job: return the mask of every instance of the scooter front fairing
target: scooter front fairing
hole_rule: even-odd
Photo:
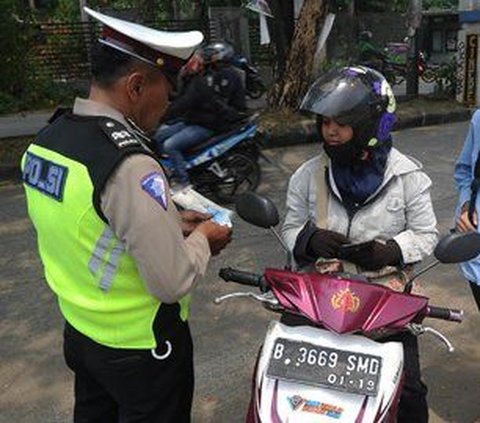
[[[253,398],[255,411],[249,414],[253,421],[309,423],[324,422],[377,422],[383,420],[391,407],[396,408],[397,393],[400,387],[403,364],[403,346],[398,342],[378,343],[359,335],[342,335],[331,333],[326,330],[307,326],[290,327],[278,322],[271,322],[257,365]]]
[[[317,272],[301,273],[277,269],[268,269],[264,272],[267,284],[280,304],[286,311],[304,316],[310,320],[314,325],[323,326],[333,332],[342,334],[358,332],[369,333],[385,329],[402,330],[409,323],[423,317],[427,311],[428,299],[422,296],[397,292],[379,285],[338,275],[322,274]]]

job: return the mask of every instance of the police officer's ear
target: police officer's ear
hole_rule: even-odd
[[[129,97],[131,101],[136,102],[141,98],[143,94],[146,87],[147,80],[145,75],[141,72],[134,72],[127,76],[126,83],[126,90]]]

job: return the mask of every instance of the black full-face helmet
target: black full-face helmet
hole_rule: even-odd
[[[320,117],[327,117],[332,118],[340,124],[352,126],[354,133],[354,140],[360,148],[374,148],[390,137],[390,133],[395,122],[396,101],[391,88],[385,77],[377,71],[363,66],[351,66],[331,71],[314,82],[303,99],[300,109],[313,113]]]
[[[224,63],[230,63],[234,56],[234,50],[232,46],[228,43],[219,41],[207,45],[202,49],[202,53],[205,63],[205,64]]]

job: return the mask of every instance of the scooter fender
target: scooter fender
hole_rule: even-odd
[[[255,136],[257,129],[256,124],[251,124],[239,132],[228,137],[220,141],[216,144],[206,149],[197,155],[187,159],[187,169],[189,169],[198,166],[222,155],[233,148],[237,145]]]
[[[391,408],[396,408],[397,394],[401,386],[403,366],[403,345],[397,342],[379,343],[359,335],[338,335],[323,329],[306,326],[289,327],[279,322],[271,321],[263,347],[258,360],[254,386],[255,391],[252,396],[253,406],[256,415],[254,421],[265,422],[293,422],[297,423],[344,422],[355,423],[379,422],[386,418]],[[348,352],[373,355],[381,358],[381,364],[376,395],[370,395],[348,392],[348,388],[334,389],[325,385],[321,386],[269,376],[267,370],[278,338],[294,341],[300,341],[320,347],[314,349],[329,348]],[[292,366],[296,365],[294,361],[286,358]],[[318,363],[311,360],[314,367]],[[275,360],[279,357],[277,345],[277,354]]]

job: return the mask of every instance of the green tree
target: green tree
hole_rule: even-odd
[[[28,54],[30,41],[33,36],[31,26],[25,24],[30,18],[30,12],[26,5],[14,0],[0,0],[0,32],[2,35],[0,38],[0,47],[3,62],[0,68],[0,112],[4,112],[10,108],[14,108],[19,98],[22,98],[28,88],[28,81],[31,75],[31,70],[26,61]]]

